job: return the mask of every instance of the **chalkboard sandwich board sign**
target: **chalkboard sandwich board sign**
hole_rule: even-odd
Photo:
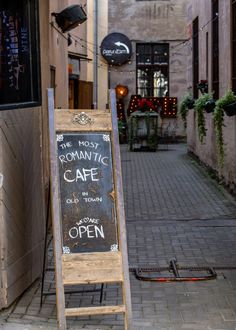
[[[115,197],[112,169],[111,138],[110,134],[104,133],[76,133],[57,134],[58,161],[59,165],[60,191],[62,221],[63,243],[63,253],[93,252],[118,251],[117,226],[116,222]]]
[[[103,314],[123,314],[125,330],[132,330],[131,315],[131,304],[126,235],[120,160],[115,91],[111,91],[111,111],[93,110],[60,110],[54,109],[53,90],[49,88],[48,95],[50,146],[51,205],[52,212],[53,234],[56,283],[58,329],[66,329],[66,317]],[[69,285],[107,283],[114,283],[119,282],[122,287],[123,302],[121,305],[71,308],[65,308],[64,286]]]

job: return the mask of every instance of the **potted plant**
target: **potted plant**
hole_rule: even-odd
[[[194,105],[194,100],[190,94],[187,94],[183,96],[180,102],[180,109],[179,107],[181,117],[184,123],[184,126],[186,129],[187,125],[187,119],[186,121],[187,114],[189,109],[193,109]]]
[[[236,105],[234,105],[236,102],[236,96],[233,92],[232,90],[228,90],[223,97],[216,101],[216,106],[214,112],[214,125],[216,133],[216,142],[218,153],[219,158],[218,159],[219,165],[222,167],[224,163],[224,141],[223,136],[224,116],[224,112],[229,116],[235,115],[236,113]]]
[[[204,110],[208,113],[210,113],[214,111],[216,102],[214,99],[210,99],[212,100],[207,101],[204,108],[206,109]]]
[[[120,144],[122,144],[126,142],[126,123],[123,121],[119,119],[118,121],[118,125],[119,139]]]
[[[227,116],[231,116],[236,115],[236,96],[232,90],[228,90],[223,97],[221,97],[218,101],[218,107],[222,107],[225,112]]]
[[[140,99],[137,106],[138,106],[138,110],[142,112],[150,111],[154,111],[155,109],[155,107],[152,101],[145,98],[141,98],[143,99]]]
[[[198,99],[195,101],[194,108],[197,114],[197,120],[199,139],[202,144],[204,139],[204,138],[206,135],[205,121],[204,112],[205,108],[207,103],[212,100],[212,94],[205,93],[201,95],[200,95]]]
[[[204,94],[208,93],[208,81],[206,80],[200,80],[200,81],[197,85],[197,87],[200,91],[203,95]]]

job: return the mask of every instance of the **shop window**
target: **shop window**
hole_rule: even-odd
[[[198,36],[199,27],[198,20],[198,16],[193,22],[193,38],[192,42],[193,46],[193,59],[192,57],[193,65],[193,96],[196,100],[198,97],[198,86],[197,88],[199,81],[199,44],[198,46],[199,41]]]
[[[212,89],[214,93],[214,98],[217,99],[219,98],[219,26],[218,9],[219,7],[218,0],[212,0]]]
[[[38,13],[37,0],[2,0],[0,4],[0,109],[17,108],[38,105],[40,100],[40,86],[39,53],[38,20],[37,13]]]
[[[236,94],[236,0],[232,0],[232,89]]]
[[[163,97],[168,96],[169,88],[169,44],[163,44],[137,44],[136,47],[137,61],[136,59],[137,67],[137,94],[143,97],[148,97],[152,96],[157,97]]]

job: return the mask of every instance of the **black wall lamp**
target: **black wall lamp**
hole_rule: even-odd
[[[79,5],[71,5],[63,10],[59,13],[52,13],[52,16],[56,16],[55,17],[56,22],[61,29],[63,33],[67,32],[73,29],[88,19],[85,12],[81,6]]]

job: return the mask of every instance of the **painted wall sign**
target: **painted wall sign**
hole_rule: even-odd
[[[123,34],[119,33],[111,33],[104,38],[101,44],[101,53],[104,58],[109,64],[114,65],[121,65],[129,61],[132,55],[132,46],[131,42],[128,37]]]
[[[94,133],[63,133],[57,135],[57,140],[60,186],[62,222],[63,244],[63,253],[92,252],[119,251],[118,250],[116,220],[112,164],[110,133]]]

